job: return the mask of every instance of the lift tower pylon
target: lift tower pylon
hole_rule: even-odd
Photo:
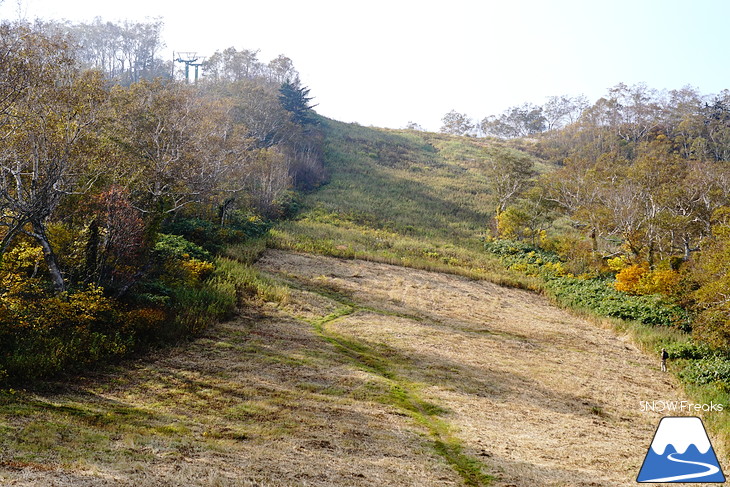
[[[195,74],[194,81],[197,83],[199,76],[199,68],[202,64],[202,62],[198,56],[196,52],[178,52],[176,56],[173,52],[173,61],[176,62],[185,64],[185,78],[186,82],[189,82],[189,74],[190,68],[192,65],[195,69]]]

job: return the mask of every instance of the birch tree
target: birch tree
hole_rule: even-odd
[[[28,27],[21,26],[3,26],[0,47],[8,64],[0,72],[0,88],[5,103],[1,128],[4,139],[0,151],[0,226],[7,228],[0,247],[2,254],[19,234],[24,234],[32,238],[41,246],[55,291],[60,293],[65,290],[65,282],[53,248],[47,234],[47,223],[65,195],[83,190],[85,185],[93,181],[93,142],[100,109],[107,97],[101,74],[93,71],[80,71],[76,66],[66,40],[59,36],[51,37],[37,33]]]

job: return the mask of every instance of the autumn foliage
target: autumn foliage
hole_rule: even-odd
[[[0,246],[0,381],[15,382],[85,366],[100,359],[123,355],[145,345],[176,340],[205,328],[211,321],[230,315],[237,302],[236,289],[212,278],[216,271],[215,253],[231,243],[254,237],[269,228],[262,220],[285,213],[294,182],[310,188],[322,181],[320,138],[307,93],[289,59],[281,56],[265,67],[252,51],[227,50],[205,67],[219,72],[197,86],[174,78],[155,55],[160,24],[129,32],[100,25],[0,23]],[[140,37],[141,52],[120,54],[118,32]]]

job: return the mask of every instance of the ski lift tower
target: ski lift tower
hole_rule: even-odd
[[[186,82],[189,82],[189,74],[191,66],[195,68],[194,80],[196,84],[198,82],[199,74],[199,68],[202,64],[202,60],[198,57],[196,52],[178,52],[177,55],[173,54],[173,58],[174,62],[182,63],[185,64],[185,78]]]

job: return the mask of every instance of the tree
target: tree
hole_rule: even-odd
[[[498,235],[502,238],[522,240],[521,239],[530,238],[533,245],[538,245],[545,230],[551,226],[556,217],[556,204],[547,198],[546,194],[540,186],[532,186],[523,192],[522,197],[514,203],[507,206],[497,219],[497,225]]]
[[[265,72],[265,67],[258,58],[259,50],[250,50],[244,49],[239,51],[234,47],[230,47],[221,51],[217,51],[203,63],[203,71],[215,81],[226,81],[233,82],[245,79],[253,79],[262,76]]]
[[[145,79],[151,79],[162,76],[170,77],[170,67],[157,57],[164,44],[161,39],[162,22],[159,18],[150,22],[136,23],[126,21],[122,23],[104,22],[97,17],[91,24],[55,24],[54,31],[69,33],[74,45],[73,51],[76,58],[84,67],[102,70],[111,80],[126,85]]]
[[[693,275],[700,286],[692,295],[696,302],[695,306],[699,312],[695,329],[697,335],[712,345],[727,349],[730,345],[730,291],[730,236],[730,207],[721,207],[713,214],[713,238],[704,248],[698,264],[693,269]]]
[[[707,152],[718,161],[726,161],[730,160],[730,91],[725,90],[719,95],[717,95],[711,103],[706,105],[704,109],[705,129],[705,134],[707,141]]]
[[[2,254],[20,233],[32,238],[41,246],[55,291],[59,293],[65,290],[65,282],[47,231],[47,223],[65,195],[81,191],[94,180],[92,145],[100,109],[108,95],[99,72],[80,71],[76,65],[66,40],[60,36],[50,37],[37,33],[26,26],[3,27],[0,42],[0,52],[4,52],[10,65],[22,65],[21,80],[5,68],[1,73],[0,86],[21,81],[20,87],[11,88],[5,109],[7,116],[3,121],[2,130],[6,135],[0,150],[0,225],[7,229],[0,248]]]
[[[500,147],[495,147],[488,150],[481,162],[481,166],[488,181],[495,201],[495,212],[498,217],[514,199],[515,200],[529,185],[531,179],[535,174],[533,160],[527,155],[517,151]]]
[[[269,62],[266,70],[268,82],[278,85],[284,84],[287,80],[297,79],[299,78],[299,74],[295,68],[291,59],[283,55],[280,55]]]
[[[542,112],[542,108],[528,103],[522,105],[509,108],[499,116],[490,116],[482,120],[480,128],[483,133],[499,137],[506,138],[527,137],[544,131],[546,127],[546,120]]]
[[[299,127],[292,119],[291,114],[282,107],[277,91],[273,85],[266,83],[260,83],[254,80],[243,80],[228,85],[225,91],[232,105],[232,115],[234,122],[241,124],[247,129],[249,137],[256,141],[258,148],[268,148],[286,142],[294,137],[298,131]]]
[[[85,231],[87,235],[85,249],[85,278],[87,282],[95,282],[107,288],[116,289],[119,294],[123,294],[140,278],[145,245],[145,224],[139,211],[133,207],[127,189],[113,185],[105,191],[97,195],[91,200],[92,218]]]
[[[471,119],[465,114],[459,113],[454,110],[452,110],[442,118],[442,126],[439,132],[453,135],[464,136],[473,134],[475,126]]]
[[[568,158],[560,169],[540,176],[539,184],[544,190],[548,199],[561,207],[573,221],[574,226],[586,230],[591,243],[591,249],[594,254],[600,251],[599,244],[600,238],[613,231],[612,227],[607,223],[610,219],[610,210],[603,198],[605,192],[617,198],[631,197],[631,193],[612,193],[615,182],[621,180],[621,174],[628,162],[615,154],[609,153],[601,156],[598,161],[581,157]]]
[[[300,82],[297,78],[296,80],[289,80],[282,84],[279,90],[279,100],[283,108],[287,111],[291,113],[291,117],[294,122],[301,125],[316,125],[318,122],[312,109],[318,105],[309,105],[313,97],[309,97],[310,89],[306,87],[300,86]]]
[[[678,147],[682,156],[688,159],[701,159],[705,157],[705,149],[697,150],[707,142],[703,139],[703,132],[705,125],[705,121],[703,117],[703,109],[705,104],[703,98],[697,90],[688,85],[678,90],[670,90],[661,110],[661,122],[664,127],[664,132]]]
[[[730,200],[730,171],[723,163],[715,161],[704,161],[684,160],[681,167],[676,170],[675,179],[666,189],[666,202],[664,215],[661,225],[664,237],[673,251],[681,253],[684,261],[688,261],[692,253],[701,249],[704,241],[712,235],[712,215]]]
[[[565,126],[576,122],[585,108],[589,107],[589,102],[585,96],[573,97],[566,95],[560,96],[551,96],[543,106],[541,113],[544,119],[546,128],[549,131],[561,128]]]
[[[213,200],[223,192],[239,192],[245,187],[245,177],[242,173],[251,144],[245,137],[245,127],[233,125],[230,115],[230,105],[224,100],[211,101],[198,96],[193,88],[183,83],[144,80],[125,89],[118,87],[113,91],[115,124],[112,136],[124,151],[118,167],[124,172],[119,177],[125,186],[129,187],[136,206],[141,212],[159,216],[177,211],[193,203]]]

